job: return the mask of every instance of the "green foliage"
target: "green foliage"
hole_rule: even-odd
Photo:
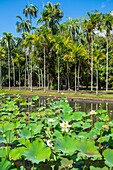
[[[58,101],[54,101],[49,103],[48,108],[42,106],[34,111],[34,105],[38,99],[37,96],[32,98],[32,102],[26,102],[28,101],[17,96],[13,97],[6,97],[1,95],[0,98],[1,102],[0,109],[0,117],[1,115],[0,124],[0,166],[3,170],[8,169],[26,169],[28,165],[32,168],[38,169],[40,170],[45,168],[47,169],[56,168],[60,170],[65,169],[80,169],[91,167],[89,168],[93,170],[100,169],[107,170],[107,167],[113,168],[113,149],[112,151],[113,143],[113,121],[110,121],[109,117],[105,111],[100,109],[95,112],[93,111],[87,114],[83,112],[75,112],[70,106],[67,99],[63,98]],[[96,120],[97,119],[98,121],[93,122],[92,117]],[[28,107],[32,108],[28,111]]]

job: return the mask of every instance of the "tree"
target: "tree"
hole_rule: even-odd
[[[83,62],[87,56],[87,52],[83,45],[80,43],[73,43],[71,47],[71,51],[70,49],[69,53],[67,53],[64,57],[64,59],[69,61],[70,62],[75,64],[75,94],[77,90],[76,87],[76,80],[77,74],[76,76],[77,71],[76,70],[78,64],[78,91],[79,89],[79,81],[80,67],[80,63],[82,62],[83,64]]]
[[[8,71],[9,85],[9,91],[10,89],[11,84],[10,81],[10,67],[11,53],[11,49],[13,48],[14,44],[14,39],[12,34],[10,33],[8,33],[4,32],[3,35],[4,35],[3,40],[6,44],[8,52]]]
[[[0,89],[2,89],[2,72],[1,67],[2,63],[2,59],[5,55],[6,53],[3,47],[1,45],[0,48]]]
[[[44,22],[46,27],[49,27],[50,28],[53,35],[57,33],[58,29],[58,25],[60,20],[62,19],[63,15],[62,9],[61,11],[59,8],[59,3],[57,3],[53,5],[52,4],[51,2],[47,2],[49,3],[44,5],[44,9],[41,14],[41,18],[37,21],[37,23],[42,22]]]
[[[82,28],[83,28],[84,33],[86,36],[86,37],[88,44],[88,50],[89,58],[91,58],[91,91],[93,91],[93,52],[94,40],[95,30],[99,29],[101,26],[101,24],[102,14],[100,13],[96,10],[96,11],[93,12],[95,13],[89,13],[91,12],[86,13],[88,14],[88,19],[83,20]]]
[[[23,20],[20,16],[17,16],[18,19],[20,19],[20,21],[17,21],[16,26],[16,31],[20,33],[29,32],[30,32],[31,28],[31,24],[29,20],[25,20],[27,21]]]
[[[25,5],[27,6],[23,9],[23,13],[27,19],[29,16],[29,19],[32,26],[32,17],[36,18],[37,17],[38,7],[34,5],[33,5],[31,2],[29,6]]]
[[[108,50],[109,46],[110,36],[111,29],[112,31],[113,21],[113,16],[110,14],[112,13],[108,13],[108,14],[103,15],[103,30],[105,31],[106,41],[106,92],[108,92],[108,58],[109,48]]]

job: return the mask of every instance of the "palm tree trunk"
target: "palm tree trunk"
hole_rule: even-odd
[[[68,84],[68,90],[70,90],[70,86],[69,75],[69,66],[67,61],[67,72]]]
[[[45,45],[44,48],[44,92],[46,91],[45,87],[46,89],[46,72],[45,63],[46,65],[45,60]]]
[[[91,91],[93,91],[93,40],[92,38],[92,42],[91,53]]]
[[[2,61],[0,59],[0,89],[2,89],[2,78],[1,67],[1,63]]]
[[[19,68],[19,91],[20,89],[20,83],[21,85],[20,78],[20,65]]]
[[[78,62],[78,91],[79,89],[79,83],[80,85],[79,80],[80,68],[80,64]]]
[[[96,95],[98,95],[98,66],[96,69]]]
[[[8,46],[8,70],[9,82],[9,91],[10,89],[10,62],[9,49],[9,44]]]
[[[43,77],[42,68],[41,70],[41,79],[42,89],[43,87]]]
[[[107,44],[107,48],[106,57],[106,92],[108,92],[108,37],[106,40]]]
[[[60,84],[60,67],[59,56],[58,57],[58,92],[60,92],[59,88]]]
[[[76,85],[76,63],[75,66],[75,94],[77,92]]]
[[[13,70],[13,85],[15,88],[15,66],[13,61],[12,60]]]
[[[31,67],[31,70],[30,81],[31,79],[30,84],[30,90],[32,91],[33,90],[32,87],[32,56],[30,57],[31,59],[31,65],[30,63]]]

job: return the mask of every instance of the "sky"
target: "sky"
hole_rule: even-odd
[[[19,21],[17,17],[15,16],[20,16],[24,19],[23,10],[30,2],[37,6],[39,10],[37,17],[37,20],[40,16],[43,9],[43,4],[47,4],[48,0],[0,0],[0,37],[4,36],[3,35],[3,32],[9,32],[16,36],[16,37],[20,35],[16,32],[16,22]],[[113,10],[113,0],[50,0],[51,3],[54,4],[59,2],[60,4],[60,9],[63,11],[64,15],[64,16],[61,22],[64,22],[69,17],[73,18],[77,18],[87,16],[87,12],[91,12],[95,10],[95,9],[101,11],[99,12],[107,13]],[[36,19],[35,19],[34,24],[36,20]]]

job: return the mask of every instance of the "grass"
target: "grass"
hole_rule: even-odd
[[[113,101],[113,91],[110,91],[110,93],[107,93],[104,91],[100,93],[100,91],[98,95],[95,94],[95,92],[85,91],[83,91],[81,90],[75,94],[73,91],[62,91],[58,93],[58,92],[53,90],[51,91],[42,92],[44,91],[39,91],[33,90],[35,91],[25,90],[11,90],[13,89],[9,90],[5,89],[6,90],[2,89],[4,90],[0,90],[0,94],[4,93],[5,94],[17,94],[29,96],[31,95],[46,96],[62,97],[73,98],[83,99],[90,100],[105,100],[109,101],[107,100]]]

